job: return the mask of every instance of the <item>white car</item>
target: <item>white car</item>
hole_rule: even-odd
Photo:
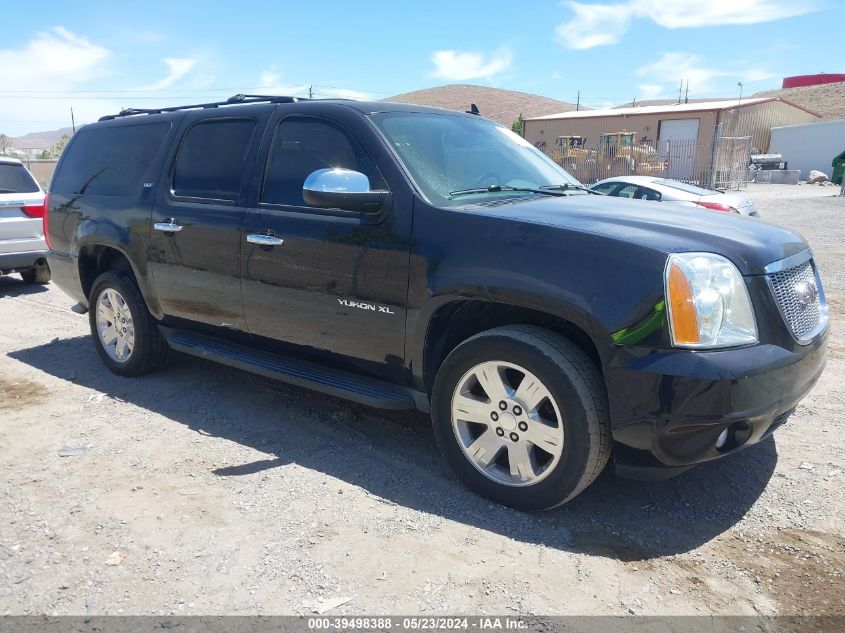
[[[50,280],[50,271],[45,258],[47,250],[43,227],[43,221],[45,213],[45,193],[32,175],[18,159],[0,156],[0,275],[18,272],[26,283],[43,284]]]
[[[758,217],[759,213],[753,201],[748,197],[740,194],[720,192],[673,180],[650,176],[622,176],[601,180],[589,188],[609,196],[668,202],[689,206],[697,206],[713,210],[749,216]]]

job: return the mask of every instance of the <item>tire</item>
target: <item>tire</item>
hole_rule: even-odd
[[[24,282],[28,284],[47,284],[51,279],[51,273],[48,264],[43,260],[39,260],[33,267],[19,272]]]
[[[611,448],[607,399],[602,377],[594,363],[570,341],[546,329],[534,326],[503,326],[483,332],[464,341],[447,356],[436,376],[432,400],[432,415],[436,439],[445,459],[465,485],[485,498],[521,511],[540,511],[566,503],[591,484],[607,464]],[[504,387],[506,395],[501,404],[488,395],[482,383],[493,385],[490,390],[497,394],[496,383]],[[500,384],[489,377],[504,376]],[[518,390],[525,383],[525,393]]]
[[[96,278],[92,286],[89,298],[89,322],[95,347],[102,361],[113,373],[123,376],[139,376],[153,371],[165,365],[167,361],[169,349],[132,278],[124,273],[106,272]],[[125,333],[120,337],[124,341],[123,354],[118,353],[120,342],[116,340],[114,348],[106,343],[118,329]],[[101,305],[101,299],[105,294],[108,305]],[[100,326],[105,327],[105,334],[101,335]],[[112,304],[116,305],[118,310],[108,308]],[[127,342],[131,333],[131,347]],[[110,323],[113,331],[107,330]]]

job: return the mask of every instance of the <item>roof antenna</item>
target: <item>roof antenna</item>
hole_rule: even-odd
[[[471,109],[465,112],[471,114],[476,115],[480,115],[480,111],[475,103],[471,103],[470,108]]]

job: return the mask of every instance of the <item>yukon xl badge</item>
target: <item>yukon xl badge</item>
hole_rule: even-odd
[[[363,302],[355,301],[347,299],[338,299],[339,304],[343,306],[382,313],[391,314],[391,315],[395,314],[390,307]]]

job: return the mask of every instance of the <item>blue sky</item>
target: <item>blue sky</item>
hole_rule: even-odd
[[[580,89],[582,103],[595,108],[637,99],[675,96],[681,79],[689,79],[689,97],[736,96],[740,80],[745,94],[779,86],[784,75],[845,71],[841,53],[845,3],[840,0],[627,0],[439,2],[366,1],[356,2],[262,0],[215,3],[183,0],[133,2],[48,0],[37,3],[11,2],[3,4],[3,37],[0,41],[0,131],[12,136],[69,125],[70,107],[82,123],[127,106],[143,107],[223,98],[238,92],[305,94],[311,84],[316,96],[341,96],[378,99],[398,93],[449,83],[473,83],[529,92],[573,102]]]

